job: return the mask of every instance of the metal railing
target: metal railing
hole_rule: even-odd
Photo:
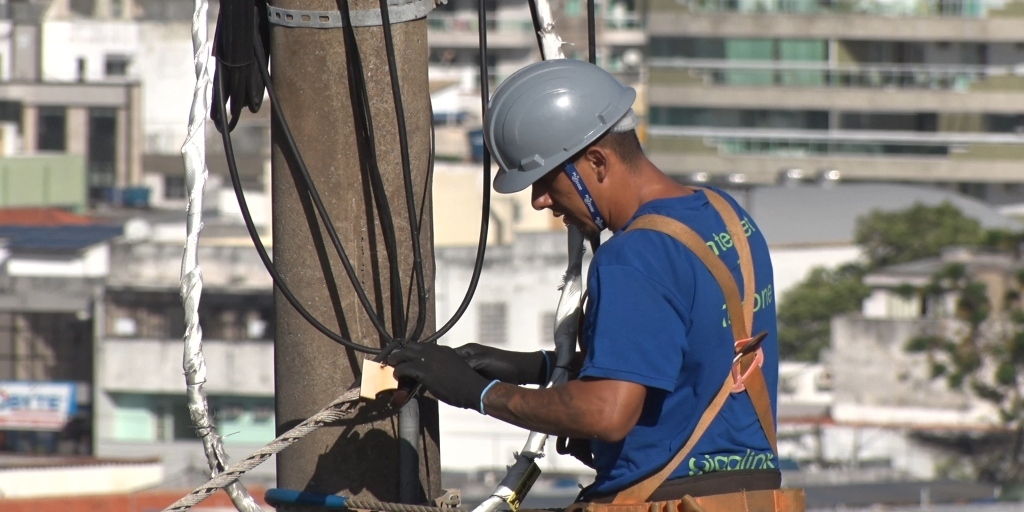
[[[851,66],[831,66],[823,62],[737,61],[694,59],[652,58],[647,61],[652,71],[651,82],[655,85],[672,80],[663,80],[658,74],[658,70],[684,70],[707,85],[766,86],[797,86],[843,88],[883,88],[944,90],[965,91],[973,84],[995,77],[1013,77],[1020,80],[1019,88],[1024,90],[1024,66],[912,65],[870,64]]]
[[[477,33],[479,24],[475,17],[471,17],[455,15],[432,14],[427,17],[428,29],[440,31],[466,33]],[[487,31],[508,31],[526,33],[532,33],[533,29],[532,21],[528,19],[507,18],[503,19],[487,19]]]
[[[478,25],[478,21],[475,15],[469,16],[454,14],[438,13],[434,11],[427,17],[428,29],[433,30],[471,33],[476,34]],[[628,13],[598,16],[596,22],[599,28],[607,30],[639,30],[645,28],[644,19],[636,13]],[[533,32],[532,21],[528,18],[511,17],[507,18],[498,17],[487,21],[487,27],[489,31],[511,31],[529,33]]]
[[[649,135],[655,137],[673,137],[703,140],[708,147],[715,148],[722,154],[750,154],[784,156],[835,155],[933,156],[940,157],[963,151],[972,146],[983,145],[1017,146],[1024,145],[1024,134],[1006,134],[943,132],[910,132],[867,130],[830,130],[740,129],[652,125],[648,130]]]
[[[662,0],[667,4],[673,3],[692,12],[733,13],[827,14],[860,14],[899,17],[922,17],[926,16],[947,17],[980,18],[986,17],[990,10],[997,10],[1002,8],[1013,0]]]

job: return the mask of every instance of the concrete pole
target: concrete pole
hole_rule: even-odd
[[[361,282],[390,329],[388,265],[379,221],[372,206],[370,183],[360,168],[346,66],[344,30],[272,27],[272,73],[284,113],[304,159]],[[362,421],[322,428],[277,456],[277,483],[282,488],[398,502],[400,485],[399,457],[419,456],[418,500],[434,499],[441,493],[436,401],[419,398],[420,438],[416,447],[398,448],[398,414],[368,423]],[[272,129],[272,216],[275,266],[301,302],[324,324],[358,343],[380,348],[382,343],[355,295],[342,266],[296,172],[286,162],[287,151],[278,123]],[[278,293],[275,297],[276,318],[275,357],[276,414],[279,434],[312,414],[357,381],[359,361],[365,357],[336,344],[307,324]],[[426,335],[434,331],[434,269],[428,164],[430,123],[427,69],[426,19],[391,25],[406,118],[417,208],[424,212],[420,220],[428,299]],[[415,297],[411,241],[401,168],[398,135],[382,30],[380,26],[355,28],[367,84],[379,165],[392,210],[402,271],[402,288]],[[337,11],[335,0],[281,0],[273,4],[282,9]],[[377,0],[351,0],[351,11],[377,9]],[[415,299],[406,301],[410,328],[416,317]]]

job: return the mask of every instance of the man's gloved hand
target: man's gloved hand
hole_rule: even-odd
[[[471,343],[454,349],[456,353],[464,357],[466,362],[483,377],[517,385],[528,384],[546,384],[549,371],[544,354],[540,352],[516,352],[499,349],[475,343]]]
[[[423,343],[411,343],[405,347],[396,350],[386,359],[387,363],[395,368],[394,375],[398,378],[414,379],[441,401],[456,407],[479,410],[481,394],[490,382],[471,368],[464,358],[449,347]]]

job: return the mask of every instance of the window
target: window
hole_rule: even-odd
[[[123,77],[127,76],[129,67],[131,60],[129,56],[123,55],[107,55],[105,58],[105,76],[109,78],[112,77]]]
[[[554,344],[554,324],[556,316],[556,312],[546,312],[541,314],[540,319],[540,334],[539,339],[544,344]]]
[[[66,107],[39,107],[38,112],[38,149],[42,151],[66,151]]]
[[[95,11],[95,0],[69,0],[69,5],[71,12],[82,16],[92,16]]]
[[[164,175],[164,195],[165,199],[183,199],[187,197],[186,185],[184,176],[176,175]]]
[[[481,303],[478,308],[478,342],[483,344],[494,345],[507,343],[508,334],[507,331],[507,305],[504,303]]]

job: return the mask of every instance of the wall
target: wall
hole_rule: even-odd
[[[38,277],[78,277],[82,278],[105,277],[109,271],[109,259],[110,249],[108,243],[101,243],[85,248],[81,254],[56,257],[30,256],[13,255],[7,261],[7,273],[13,276]]]
[[[26,498],[42,496],[65,496],[88,495],[131,492],[151,487],[161,482],[164,477],[164,470],[159,462],[133,464],[110,464],[87,466],[36,468],[16,468],[0,470],[0,495],[5,501],[4,509],[7,510],[6,499]]]
[[[843,265],[856,262],[862,259],[862,250],[853,244],[844,246],[769,246],[769,252],[773,267],[775,296],[779,299],[794,286],[804,279],[814,267],[824,267],[834,269]]]
[[[105,370],[97,379],[97,386],[109,391],[168,393],[181,393],[184,389],[184,381],[182,377],[182,341],[177,339],[156,340],[148,339],[108,339],[101,340],[100,353]],[[273,396],[273,343],[265,340],[247,341],[235,341],[203,340],[203,348],[209,371],[209,379],[204,388],[208,393],[232,395]]]
[[[37,206],[48,206],[69,207],[77,211],[84,210],[86,203],[86,165],[83,155],[40,155],[34,156],[8,157],[0,158],[0,207]]]

